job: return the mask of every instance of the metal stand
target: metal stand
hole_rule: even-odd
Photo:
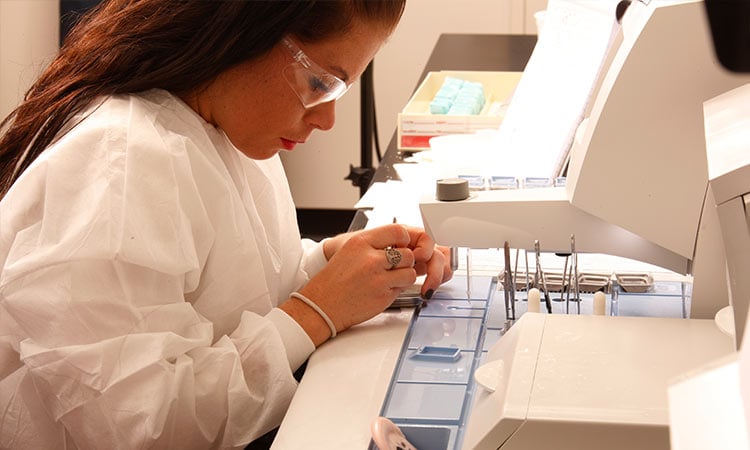
[[[350,171],[345,179],[352,180],[352,185],[360,187],[360,198],[364,195],[371,183],[375,172],[372,159],[375,118],[374,91],[373,66],[373,62],[369,63],[360,80],[361,103],[360,110],[360,121],[361,125],[360,138],[361,142],[360,151],[361,167],[355,167],[350,163]]]

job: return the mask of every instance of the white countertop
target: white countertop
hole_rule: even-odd
[[[271,448],[275,450],[324,449],[343,450],[366,449],[370,441],[370,423],[379,415],[414,309],[403,309],[387,311],[364,323],[350,329],[318,348],[310,358],[303,378]],[[343,425],[345,432],[338,432]]]

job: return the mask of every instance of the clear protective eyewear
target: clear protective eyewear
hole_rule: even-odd
[[[296,45],[289,38],[283,38],[282,42],[290,52],[294,61],[284,68],[282,74],[305,108],[311,108],[320,104],[336,100],[346,93],[350,87],[341,79],[331,74],[315,63]]]

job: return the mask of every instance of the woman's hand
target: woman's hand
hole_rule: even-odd
[[[323,250],[329,263],[299,291],[317,305],[330,318],[338,332],[369,319],[386,309],[401,292],[414,284],[417,276],[426,275],[421,290],[422,297],[428,300],[439,285],[453,277],[450,266],[449,249],[435,245],[434,241],[420,228],[394,224],[371,229],[342,234],[325,241]],[[313,309],[297,299],[292,299],[279,306],[303,327],[317,346],[329,338],[331,332],[324,320]],[[401,257],[396,264],[385,255],[388,247],[397,250]]]
[[[437,288],[443,283],[451,279],[453,274],[450,264],[450,249],[446,247],[436,245],[432,239],[423,229],[414,227],[406,227],[410,237],[410,248],[412,248],[416,260],[415,269],[418,276],[426,275],[421,290],[421,296],[426,299],[430,299]]]
[[[326,258],[330,261],[332,257],[351,237],[362,233],[379,232],[378,230],[387,229],[394,226],[403,227],[409,235],[409,242],[408,247],[413,251],[415,259],[415,269],[418,276],[427,275],[421,289],[421,296],[426,299],[431,298],[433,292],[443,283],[451,279],[453,274],[450,264],[450,251],[448,247],[436,246],[433,240],[422,228],[400,225],[389,225],[370,230],[353,232],[341,234],[327,240],[324,244],[324,251]]]
[[[418,275],[426,275],[421,291],[423,298],[430,298],[440,284],[452,277],[447,248],[435,246],[434,241],[420,228],[394,224],[373,229],[339,235],[325,242],[324,251],[329,262],[300,292],[318,305],[332,320],[338,332],[371,318],[386,309],[403,290],[413,285]],[[297,304],[295,309],[285,304],[281,307],[298,320],[311,336],[316,345],[325,340],[330,334],[321,337],[321,326],[324,333],[325,327],[318,319],[317,332],[312,332],[294,313],[305,312],[305,307]],[[394,267],[386,256],[386,247],[392,247],[402,255],[400,260]],[[307,316],[315,318],[313,314]]]

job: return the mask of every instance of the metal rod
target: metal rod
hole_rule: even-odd
[[[568,276],[568,288],[566,292],[566,314],[570,313],[569,309],[570,301],[570,296],[572,288],[573,282],[572,284],[573,265],[571,264],[566,275]]]
[[[528,292],[530,288],[529,277],[529,268],[528,253],[525,249],[524,251],[525,259],[525,281],[527,296],[528,298]]]
[[[545,298],[545,302],[548,313],[552,313],[552,307],[548,289],[547,288],[545,276],[541,266],[540,253],[540,248],[539,241],[535,240],[536,267],[535,280],[535,284],[538,289],[538,280],[540,277],[543,292]]]
[[[571,236],[571,252],[573,259],[573,265],[574,269],[573,274],[574,274],[573,287],[574,285],[575,300],[577,303],[577,313],[580,314],[581,310],[581,302],[579,286],[578,255],[575,246],[575,236],[573,233]]]
[[[515,311],[515,300],[513,292],[513,278],[510,266],[510,250],[509,243],[505,240],[504,247],[504,262],[505,266],[504,289],[505,293],[506,315],[510,320],[516,320]]]
[[[569,254],[565,254],[564,258],[564,268],[563,266],[561,285],[560,297],[559,301],[563,301],[564,299],[564,294],[566,290],[566,277],[569,257],[570,255]]]
[[[459,252],[457,247],[453,246],[451,247],[450,248],[450,264],[451,270],[455,271],[454,272],[458,269],[459,265]]]
[[[471,248],[466,248],[466,284],[467,302],[471,304]]]

